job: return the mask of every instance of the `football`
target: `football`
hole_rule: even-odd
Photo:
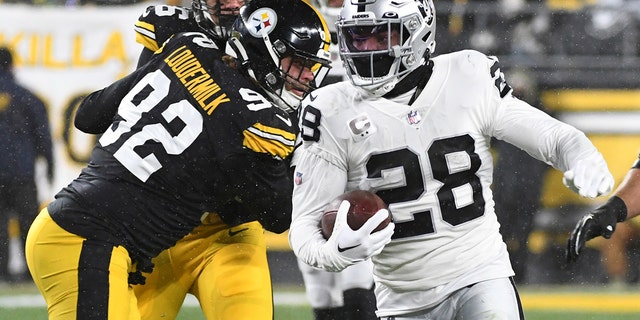
[[[347,223],[351,229],[356,230],[360,228],[365,222],[379,210],[388,207],[382,199],[372,192],[361,190],[355,190],[343,194],[335,199],[325,208],[321,222],[322,233],[326,240],[331,236],[333,229],[338,209],[343,200],[349,201],[351,205],[347,214]],[[379,226],[375,228],[373,232],[379,231],[388,225],[391,221],[391,212],[389,215]]]

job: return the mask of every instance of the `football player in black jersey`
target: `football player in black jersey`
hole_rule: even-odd
[[[154,52],[160,48],[165,41],[175,34],[182,32],[188,32],[195,31],[208,33],[220,48],[224,49],[227,38],[241,6],[246,2],[242,0],[194,0],[191,8],[166,5],[159,5],[149,6],[139,18],[135,25],[136,41],[144,46],[138,61],[138,67],[149,61]]]
[[[271,319],[273,312],[271,278],[266,253],[264,231],[260,223],[255,221],[232,227],[222,223],[216,214],[209,214],[205,220],[188,235],[154,259],[155,269],[148,277],[145,284],[134,286],[139,308],[143,319],[174,319],[178,313],[187,293],[193,294],[198,300],[207,319],[223,319],[231,317],[239,319]],[[174,33],[204,29],[215,40],[219,47],[224,48],[231,26],[229,16],[239,12],[237,8],[238,3],[231,0],[218,5],[211,3],[209,7],[205,6],[204,1],[195,0],[191,9],[162,5],[149,7],[136,24],[136,40],[144,46],[138,65],[143,65],[148,58]],[[288,58],[283,61],[283,65],[288,65]],[[224,294],[225,290],[234,294]],[[308,78],[302,81],[312,80]]]
[[[194,295],[198,300],[207,319],[224,319],[228,313],[240,319],[271,319],[273,312],[271,279],[267,258],[264,231],[260,223],[255,221],[232,227],[222,222],[217,214],[208,214],[201,224],[185,237],[153,259],[154,271],[146,277],[146,284],[133,286],[142,319],[175,319],[188,292]],[[149,6],[135,25],[136,41],[143,45],[138,63],[139,67],[145,64],[165,41],[176,33],[205,30],[220,48],[224,48],[229,32],[243,2],[236,0],[216,1],[194,0],[191,8],[162,5]],[[222,294],[229,290],[234,294]]]
[[[290,108],[297,102],[285,93],[287,87],[304,96],[318,85],[330,63],[328,59],[329,35],[323,18],[306,2],[298,0],[254,0],[240,10],[240,15],[234,25],[228,53],[238,62],[232,66],[212,39],[204,33],[190,32],[177,34],[164,44],[145,65],[113,84],[88,96],[82,103],[77,114],[76,125],[84,131],[103,134],[93,151],[90,162],[80,175],[56,195],[56,199],[41,212],[29,231],[26,248],[29,269],[48,306],[49,319],[139,319],[140,315],[132,285],[144,283],[144,275],[152,271],[151,259],[177,242],[205,220],[233,228],[222,231],[217,241],[221,243],[243,235],[244,223],[257,220],[268,230],[279,233],[287,229],[290,221],[292,183],[287,158],[292,152],[296,129],[287,112],[275,107]],[[245,319],[272,318],[272,301],[259,300],[224,306],[222,314],[213,315],[211,319]],[[216,288],[219,297],[229,297],[264,284],[253,282],[251,270],[243,270],[241,276]],[[235,274],[233,261],[219,259],[217,274],[209,274],[208,280]],[[225,250],[230,251],[251,250],[250,246],[230,246]],[[213,248],[193,247],[194,252]],[[265,250],[256,244],[253,250]]]

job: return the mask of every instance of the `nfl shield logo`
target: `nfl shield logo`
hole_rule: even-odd
[[[295,173],[294,182],[296,185],[300,185],[302,182],[302,176],[303,174],[301,172],[297,172]]]
[[[414,111],[416,110],[412,111],[407,114],[409,124],[418,124],[421,120],[421,116],[418,111]]]

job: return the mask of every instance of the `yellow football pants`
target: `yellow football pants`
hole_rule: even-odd
[[[128,284],[128,275],[132,268],[131,261],[127,250],[120,246],[114,247],[108,243],[96,240],[89,240],[66,231],[54,223],[45,207],[39,214],[33,223],[27,235],[25,251],[27,264],[36,285],[45,299],[48,310],[49,320],[74,320],[78,319],[105,320],[140,319],[133,290]]]
[[[142,319],[175,319],[187,294],[191,293],[197,298],[205,315],[208,320],[273,320],[273,310],[272,287],[266,253],[266,246],[263,227],[256,221],[229,228],[214,214],[210,214],[205,222],[191,233],[154,259],[155,269],[150,275],[146,273],[146,284],[134,286]]]

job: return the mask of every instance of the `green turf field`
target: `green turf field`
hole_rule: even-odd
[[[534,311],[528,311],[526,314],[526,320],[571,320],[575,319],[586,320],[624,320],[639,319],[640,313],[622,313],[608,312],[604,313],[590,312]],[[42,308],[14,308],[10,309],[0,308],[0,319],[5,320],[13,319],[46,320],[46,311]],[[276,306],[275,313],[275,319],[280,320],[286,320],[290,319],[301,320],[312,320],[310,309],[305,306]],[[205,319],[197,307],[186,307],[181,312],[178,318],[180,320],[203,320]]]
[[[613,290],[599,287],[576,287],[563,286],[559,287],[525,287],[520,290],[527,320],[621,320],[640,319],[640,289]],[[14,286],[0,285],[0,320],[47,320],[46,311],[41,298],[33,286]],[[275,320],[312,320],[311,311],[305,300],[302,289],[298,287],[274,288]],[[186,302],[178,318],[182,320],[205,320],[194,299],[190,297]]]

